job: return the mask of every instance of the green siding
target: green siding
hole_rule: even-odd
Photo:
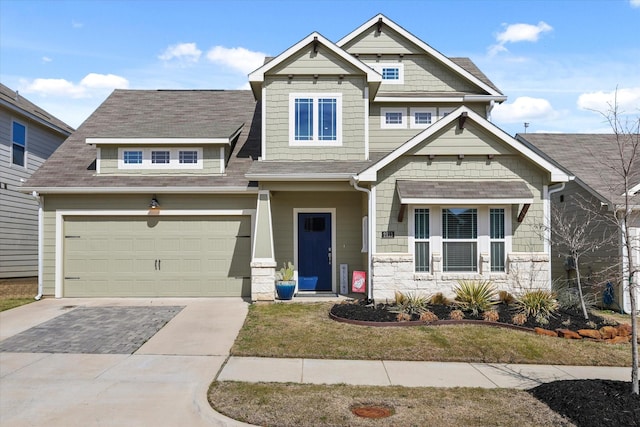
[[[266,136],[267,150],[263,154],[267,160],[314,161],[331,160],[365,160],[365,145],[364,140],[365,128],[364,77],[352,77],[346,76],[342,81],[336,77],[320,76],[317,80],[307,77],[294,77],[290,82],[287,78],[267,77],[265,83],[267,94],[265,99],[266,107]],[[312,147],[289,146],[289,93],[322,93],[342,93],[342,146]]]
[[[424,155],[432,154],[437,155],[456,155],[460,154],[469,155],[502,155],[515,154],[515,150],[510,148],[490,137],[484,129],[473,123],[465,123],[465,127],[464,132],[460,132],[458,128],[458,121],[454,121],[451,125],[439,132],[431,138],[428,144],[422,145],[409,154]]]
[[[319,46],[318,52],[313,52],[312,45],[309,45],[287,59],[287,60],[270,70],[269,74],[294,75],[307,75],[314,74],[325,75],[330,74],[334,75],[358,73],[362,75],[362,72],[323,46]]]
[[[414,44],[409,42],[401,35],[387,26],[383,26],[381,33],[377,33],[377,27],[374,25],[343,46],[342,48],[352,54],[356,53],[361,54],[417,54],[423,51]]]
[[[118,147],[110,146],[100,146],[100,169],[99,173],[102,175],[203,175],[220,174],[220,146],[213,146],[209,145],[203,147],[202,153],[203,157],[203,169],[118,169]],[[152,147],[159,150],[177,148],[176,146]],[[148,148],[137,145],[133,145],[132,148]]]

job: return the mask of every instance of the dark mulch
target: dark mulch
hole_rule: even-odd
[[[521,326],[527,328],[542,327],[549,330],[562,329],[570,329],[575,331],[581,329],[596,329],[615,323],[590,313],[589,321],[585,320],[579,309],[560,309],[553,317],[549,318],[548,324],[538,324],[535,319],[530,318]],[[334,316],[345,319],[375,322],[397,322],[397,314],[390,311],[392,305],[383,303],[373,304],[368,304],[363,299],[353,303],[337,304],[332,307],[331,312]],[[515,308],[501,303],[494,306],[500,315],[498,323],[512,324],[512,317],[516,312]],[[451,311],[457,308],[453,305],[432,305],[428,308],[442,320],[448,320]],[[471,312],[465,312],[464,320],[482,320],[482,314],[474,316]],[[412,320],[419,320],[419,316],[415,315]]]
[[[640,396],[631,394],[631,386],[630,382],[606,380],[567,380],[546,383],[529,390],[529,393],[558,413],[570,419],[579,427],[634,426],[640,426]]]

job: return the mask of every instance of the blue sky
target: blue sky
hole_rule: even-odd
[[[128,1],[0,0],[0,81],[72,126],[78,127],[115,88],[146,89],[229,89],[248,88],[247,74],[261,64],[265,55],[275,56],[315,30],[335,42],[378,13],[382,13],[445,55],[470,57],[491,80],[510,98],[494,110],[493,121],[510,134],[524,131],[524,122],[530,123],[528,132],[606,132],[609,128],[593,110],[605,111],[617,87],[618,101],[624,112],[640,117],[640,0],[466,1],[341,0],[305,1],[205,1],[134,0]]]

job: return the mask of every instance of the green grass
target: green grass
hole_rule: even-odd
[[[0,301],[0,311],[4,311],[27,304],[35,301],[34,298],[2,298]]]
[[[292,304],[255,304],[251,306],[245,322],[231,350],[233,356],[337,359],[439,361],[502,363],[518,363],[607,366],[631,366],[631,353],[628,345],[612,345],[595,342],[567,340],[540,336],[532,333],[494,327],[474,325],[423,326],[413,327],[365,327],[336,322],[327,317],[332,303]]]

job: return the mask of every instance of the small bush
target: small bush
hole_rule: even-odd
[[[554,293],[546,290],[534,290],[526,292],[519,297],[516,303],[522,313],[523,313],[528,317],[530,316],[536,318],[536,322],[540,319],[547,319],[552,316],[558,310],[559,306]]]
[[[424,322],[430,323],[439,320],[438,316],[430,310],[425,310],[420,316],[420,320]]]
[[[558,281],[553,284],[553,289],[560,307],[568,309],[581,309],[582,307],[577,287],[573,283],[566,281]],[[583,286],[583,294],[585,305],[587,309],[593,309],[599,302],[597,293],[587,291],[585,286]]]
[[[503,290],[502,290],[498,292],[498,299],[500,303],[507,305],[511,305],[511,304],[515,303],[516,299],[515,298],[512,294],[507,291]]]
[[[515,325],[522,325],[526,323],[527,319],[527,315],[525,313],[519,312],[521,313],[516,313],[512,318],[512,323]]]
[[[464,319],[464,315],[463,311],[459,310],[452,310],[449,315],[450,319],[453,320],[460,320]]]
[[[484,321],[493,322],[497,322],[499,319],[499,315],[498,311],[494,310],[488,310],[483,313],[483,319]]]
[[[451,301],[440,292],[439,292],[430,297],[429,303],[433,305],[442,305],[447,306],[451,304]]]
[[[470,281],[460,280],[454,289],[456,296],[455,298],[459,306],[466,311],[471,311],[475,316],[479,313],[490,309],[498,301],[494,301],[496,294],[492,281]]]
[[[428,298],[422,295],[410,293],[404,294],[400,292],[396,291],[395,296],[395,305],[390,310],[390,312],[407,314],[410,318],[413,315],[420,315],[427,310],[428,304]]]
[[[411,321],[412,319],[411,315],[406,313],[398,313],[396,317],[396,320],[400,322],[407,321]]]

